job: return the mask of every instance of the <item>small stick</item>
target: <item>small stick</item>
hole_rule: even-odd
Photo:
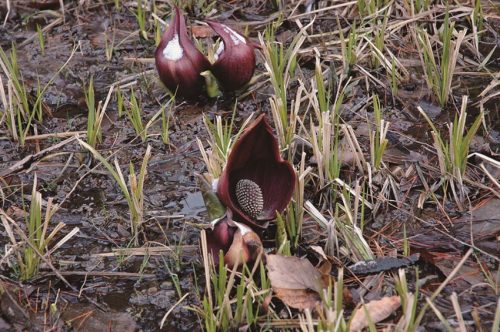
[[[31,140],[38,140],[50,138],[63,138],[70,137],[76,135],[86,135],[86,131],[68,131],[70,132],[52,133],[43,134],[27,136],[25,139],[26,141]]]
[[[154,274],[145,274],[128,272],[94,271],[86,272],[88,271],[59,271],[58,274],[62,276],[74,276],[107,277],[133,278],[153,278],[157,276]],[[41,279],[47,277],[57,275],[52,272],[43,275],[36,279]]]
[[[7,22],[7,20],[10,14],[11,9],[10,4],[10,0],[7,0],[6,7],[7,7],[7,11],[3,24],[3,26],[4,28]]]
[[[70,143],[77,139],[78,135],[76,135],[43,150],[37,153],[29,155],[25,157],[21,160],[15,163],[9,167],[0,171],[0,178],[10,174],[21,170],[34,161],[53,151],[58,149],[65,145]]]

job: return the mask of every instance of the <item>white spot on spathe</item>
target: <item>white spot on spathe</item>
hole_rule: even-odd
[[[221,221],[222,221],[225,216],[225,215],[222,217],[220,217],[215,219],[210,222],[211,226],[212,231],[213,230],[217,224]]]
[[[180,60],[183,56],[183,50],[179,43],[179,38],[178,34],[175,34],[173,38],[168,42],[166,46],[163,50],[163,56],[168,60],[175,61]]]
[[[239,229],[242,235],[243,236],[248,233],[252,231],[249,227],[243,224],[236,222],[233,223],[239,228]]]
[[[245,38],[227,26],[224,25],[223,28],[225,32],[229,34],[230,37],[234,44],[234,45],[238,45],[241,43],[246,44],[246,42]]]
[[[219,178],[215,178],[217,179],[213,179],[211,185],[212,185],[212,189],[214,192],[218,192],[217,191],[219,180]]]
[[[225,49],[223,41],[222,43],[221,41],[214,55],[214,59],[217,61],[220,56],[224,50]]]

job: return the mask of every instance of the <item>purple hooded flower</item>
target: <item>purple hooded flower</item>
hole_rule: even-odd
[[[281,158],[278,143],[265,117],[261,115],[249,126],[234,145],[222,174],[219,179],[217,193],[221,201],[233,212],[234,220],[244,223],[254,228],[266,228],[269,221],[274,220],[277,212],[282,212],[290,202],[295,186],[296,175],[291,163]]]
[[[155,55],[155,60],[156,66],[160,79],[171,92],[187,98],[193,98],[201,94],[203,90],[204,80],[200,73],[210,68],[210,63],[206,58],[195,46],[188,36],[184,17],[181,13],[178,7],[175,7],[175,14],[169,27],[162,37],[161,41],[156,50]]]

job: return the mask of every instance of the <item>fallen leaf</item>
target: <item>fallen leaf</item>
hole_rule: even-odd
[[[461,267],[457,275],[452,281],[455,288],[462,290],[469,287],[470,285],[474,285],[486,282],[482,267],[476,262],[470,259],[468,259]],[[462,258],[462,254],[456,253],[427,252],[426,255],[431,258],[430,262],[434,265],[447,277],[449,276],[456,267]],[[463,281],[467,282],[464,285]]]
[[[199,38],[206,38],[215,36],[215,34],[213,30],[208,26],[192,26],[191,29],[191,31],[194,37]]]
[[[326,255],[322,247],[318,246],[315,246],[313,245],[309,247],[318,254],[323,260],[328,261],[328,257]]]
[[[274,288],[273,286],[273,290],[276,296],[284,303],[290,307],[301,310],[312,309],[319,305],[321,301],[319,294],[313,291],[302,289],[290,289]]]
[[[292,256],[272,255],[267,255],[267,260],[268,277],[270,278],[272,287],[292,289],[308,289],[316,291],[321,291],[323,287],[321,287],[321,273],[311,264],[309,260]]]
[[[332,271],[332,264],[329,262],[331,261],[324,260],[326,261],[322,261],[318,266],[318,269],[322,276],[322,279],[325,279],[325,277],[329,277],[323,282],[324,285],[328,285],[328,283],[331,271]]]
[[[371,322],[375,324],[385,319],[391,315],[401,305],[401,301],[399,296],[393,296],[389,297],[385,297],[379,300],[375,300],[363,305],[356,310],[353,314],[351,322],[349,329],[350,332],[359,331],[368,326],[369,321],[366,315],[368,313]]]
[[[321,300],[320,294],[328,285],[328,279],[306,259],[302,259],[297,257],[277,255],[267,255],[266,259],[269,278],[274,292],[279,299],[292,308],[301,309],[313,309]]]
[[[461,240],[469,244],[473,237],[474,245],[497,257],[500,253],[500,243],[498,239],[500,235],[500,209],[498,208],[500,205],[500,199],[493,198],[482,202],[469,213],[458,219],[454,223],[452,231],[452,234]]]
[[[29,216],[29,213],[22,209],[18,207],[13,205],[8,208],[6,212],[8,216],[15,220],[23,219]]]

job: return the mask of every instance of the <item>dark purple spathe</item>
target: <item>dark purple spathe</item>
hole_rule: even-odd
[[[253,44],[244,37],[226,25],[212,21],[207,21],[214,31],[222,38],[224,46],[224,50],[220,53],[218,58],[212,66],[211,70],[214,75],[223,89],[233,91],[241,88],[251,80],[255,69],[255,53]]]
[[[169,27],[162,37],[155,53],[155,61],[157,70],[161,80],[170,91],[184,97],[193,98],[201,94],[203,89],[204,80],[200,73],[210,68],[210,63],[200,51],[199,51],[188,36],[184,17],[181,13],[178,7],[175,7],[175,14]],[[164,50],[171,41],[178,37],[178,42],[182,52],[182,56],[178,59],[167,59],[164,54]]]
[[[282,159],[280,155],[278,143],[265,117],[261,115],[249,126],[234,145],[228,158],[227,163],[219,180],[217,191],[219,198],[233,213],[233,219],[246,224],[254,228],[266,228],[269,221],[274,220],[277,212],[282,212],[290,202],[295,186],[295,172],[290,162]],[[261,188],[264,204],[262,213],[258,219],[254,219],[242,210],[238,203],[236,195],[236,184],[243,179],[247,179],[256,183]]]

